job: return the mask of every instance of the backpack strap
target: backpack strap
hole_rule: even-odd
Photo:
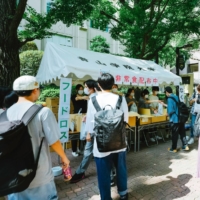
[[[98,103],[96,99],[96,96],[93,96],[92,98],[92,102],[97,112],[100,112],[98,111],[102,110]]]
[[[120,109],[122,101],[122,96],[120,94],[116,105],[116,109]]]
[[[22,120],[25,125],[29,125],[28,124],[35,116],[43,107],[42,105],[37,105],[35,104],[33,105],[28,109],[24,115],[23,114]]]
[[[7,114],[7,110],[4,111],[4,112],[0,114],[0,122],[8,121]]]

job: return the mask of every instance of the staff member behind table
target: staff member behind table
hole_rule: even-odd
[[[128,111],[130,111],[132,105],[136,103],[135,96],[134,88],[129,88],[125,96],[126,97],[126,101],[128,106]]]
[[[89,98],[89,97],[84,95],[84,88],[81,84],[77,84],[79,85],[76,85],[76,94],[71,97],[72,102],[74,107],[74,114],[78,113],[78,112],[82,113],[86,113],[87,111],[87,101]],[[75,158],[76,157],[78,156],[77,149],[77,144],[78,140],[73,140],[71,141],[72,147],[72,154]],[[80,145],[80,142],[79,143]]]
[[[149,91],[146,89],[145,89],[141,92],[141,96],[139,100],[138,107],[139,108],[150,108],[150,104],[153,103],[161,103],[161,101],[159,100],[149,100]]]

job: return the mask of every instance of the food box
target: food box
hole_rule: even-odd
[[[159,122],[166,121],[166,115],[162,115],[160,116],[153,116],[151,120],[152,120],[152,124],[153,123]]]
[[[134,127],[136,126],[136,116],[129,116],[128,122],[129,126]]]
[[[140,108],[139,107],[139,112],[137,112],[141,115],[151,115],[151,113],[150,109]]]
[[[139,124],[140,125],[150,124],[151,122],[151,120],[152,116],[148,115],[140,115]]]
[[[54,97],[56,98],[47,97],[46,100],[46,104],[48,107],[51,106],[58,106],[59,104],[59,98]]]

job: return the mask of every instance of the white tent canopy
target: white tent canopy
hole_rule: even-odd
[[[169,71],[158,65],[152,61],[143,60],[124,57],[101,53],[75,48],[58,45],[51,42],[48,42],[46,46],[44,54],[38,71],[37,78],[39,82],[43,83],[47,83],[60,78],[61,77],[71,77],[74,79],[84,79],[93,78],[95,81],[99,76],[101,72],[108,72],[112,74],[115,78],[115,82],[119,84],[125,84],[129,85],[130,83],[133,85],[156,85],[164,83],[178,85],[181,81],[181,77],[177,76]]]

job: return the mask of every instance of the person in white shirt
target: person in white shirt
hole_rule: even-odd
[[[85,178],[85,172],[87,169],[89,165],[93,155],[93,137],[89,142],[88,140],[85,146],[84,153],[84,154],[83,158],[75,173],[70,181],[70,183],[76,183],[80,181]],[[99,90],[99,88],[96,81],[90,79],[84,82],[84,94],[88,95],[89,97],[90,100],[92,97],[97,95],[96,90]],[[86,118],[84,120],[87,118],[87,114],[86,113]]]
[[[111,180],[110,175],[113,162],[116,168],[117,178],[117,186],[119,195],[121,200],[128,200],[127,185],[127,180],[126,157],[126,147],[115,151],[107,152],[103,153],[98,150],[97,146],[96,137],[94,137],[94,141],[93,154],[94,155],[97,168],[98,179],[98,183],[100,192],[101,200],[111,200],[110,182]],[[98,78],[98,82],[99,86],[102,91],[95,97],[98,103],[101,108],[110,109],[111,105],[114,109],[120,96],[112,93],[111,94],[111,90],[114,83],[114,78],[110,73],[105,73]],[[96,110],[93,104],[91,98],[88,104],[88,108],[86,122],[86,131],[89,135],[94,132],[94,117]],[[128,123],[128,109],[126,101],[124,97],[122,97],[122,101],[120,109],[124,112],[124,121]]]

